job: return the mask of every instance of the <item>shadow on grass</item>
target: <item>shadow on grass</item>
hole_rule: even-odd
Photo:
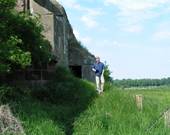
[[[86,110],[93,100],[97,95],[94,89],[94,85],[86,81],[78,79],[74,77],[67,71],[61,68],[57,70],[54,79],[44,86],[37,86],[28,91],[28,95],[30,96],[23,96],[23,97],[16,100],[16,102],[12,102],[12,104],[14,111],[23,122],[24,120],[24,125],[27,133],[31,135],[56,135],[55,131],[52,130],[54,129],[48,129],[50,125],[49,119],[53,123],[51,126],[57,125],[59,128],[63,130],[66,135],[71,135],[73,132],[73,125],[75,118],[77,118],[82,112]],[[48,121],[46,126],[44,125],[43,127],[43,121]],[[41,130],[42,131],[37,131],[37,129]],[[46,130],[47,128],[49,132]],[[43,128],[45,127],[46,129]]]

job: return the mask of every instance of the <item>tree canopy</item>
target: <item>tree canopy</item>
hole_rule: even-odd
[[[32,64],[36,63],[40,66],[44,63],[48,62],[50,60],[51,56],[51,48],[50,43],[46,40],[42,34],[43,28],[38,19],[38,18],[31,16],[27,13],[19,13],[14,9],[15,7],[16,0],[0,0],[0,53],[0,72],[9,72],[16,68],[24,68],[31,65]]]

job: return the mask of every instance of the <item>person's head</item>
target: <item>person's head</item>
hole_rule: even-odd
[[[96,56],[96,63],[99,63],[100,61],[100,57],[98,56]]]

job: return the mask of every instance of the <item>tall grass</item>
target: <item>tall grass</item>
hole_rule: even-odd
[[[80,116],[80,113],[87,109],[87,108],[91,103],[96,96],[96,92],[92,83],[76,78],[67,70],[63,68],[57,68],[54,79],[47,84],[43,86],[36,86],[32,88],[9,88],[5,90],[5,86],[0,89],[4,94],[5,92],[6,98],[2,103],[9,104],[13,111],[15,115],[22,121],[25,131],[27,135],[68,135],[72,134],[73,130],[73,123],[76,117]],[[12,90],[12,94],[11,93]],[[12,95],[12,99],[11,96]]]
[[[77,119],[74,124],[74,135],[148,135],[169,135],[170,133],[170,129],[166,128],[164,125],[163,119],[159,121],[151,128],[155,121],[159,118],[160,114],[164,111],[170,102],[170,91],[162,91],[163,89],[159,90],[145,91],[124,91],[120,89],[116,88],[112,89],[111,88],[110,91],[105,92],[100,98],[96,99],[95,103],[91,106],[78,118]],[[135,94],[139,94],[139,93],[144,95],[144,107],[142,111],[138,110],[135,104],[134,97]]]
[[[154,126],[154,124],[161,114],[170,104],[170,94],[169,87],[160,87],[147,90],[134,90],[123,90],[123,89],[114,87],[110,84],[105,84],[105,90],[103,94],[98,96],[96,95],[95,88],[94,84],[88,82],[84,80],[77,79],[68,71],[62,68],[57,68],[54,79],[47,84],[43,86],[36,86],[32,88],[17,88],[6,86],[0,86],[0,94],[4,94],[0,98],[1,103],[5,104],[9,104],[15,116],[21,120],[27,135],[97,135],[169,135],[170,129],[165,127],[163,119],[159,120]],[[142,111],[138,110],[135,103],[134,98],[135,94],[142,94],[144,97],[144,107]]]

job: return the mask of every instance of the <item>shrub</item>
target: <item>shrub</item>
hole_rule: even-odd
[[[21,98],[30,96],[30,94],[31,90],[25,87],[24,88],[20,87],[17,87],[5,85],[1,85],[0,88],[0,102],[3,103],[16,100],[21,99]]]
[[[48,63],[51,59],[52,58],[51,53],[51,47],[49,41],[46,40],[42,34],[43,28],[38,18],[30,16],[30,15],[22,13],[17,13],[14,9],[16,0],[0,0],[0,47],[1,45],[0,52],[0,73],[4,72],[8,72],[12,71],[16,68],[24,68],[31,65],[35,64],[40,67],[45,63]]]
[[[85,106],[86,105],[96,96],[96,92],[94,90],[94,85],[84,80],[81,80],[73,76],[67,69],[60,67],[58,67],[56,71],[56,73],[54,79],[49,82],[46,86],[40,87],[37,89],[32,91],[32,96],[44,101],[48,101],[47,100],[54,103],[69,103],[78,105],[81,104],[81,106]]]

